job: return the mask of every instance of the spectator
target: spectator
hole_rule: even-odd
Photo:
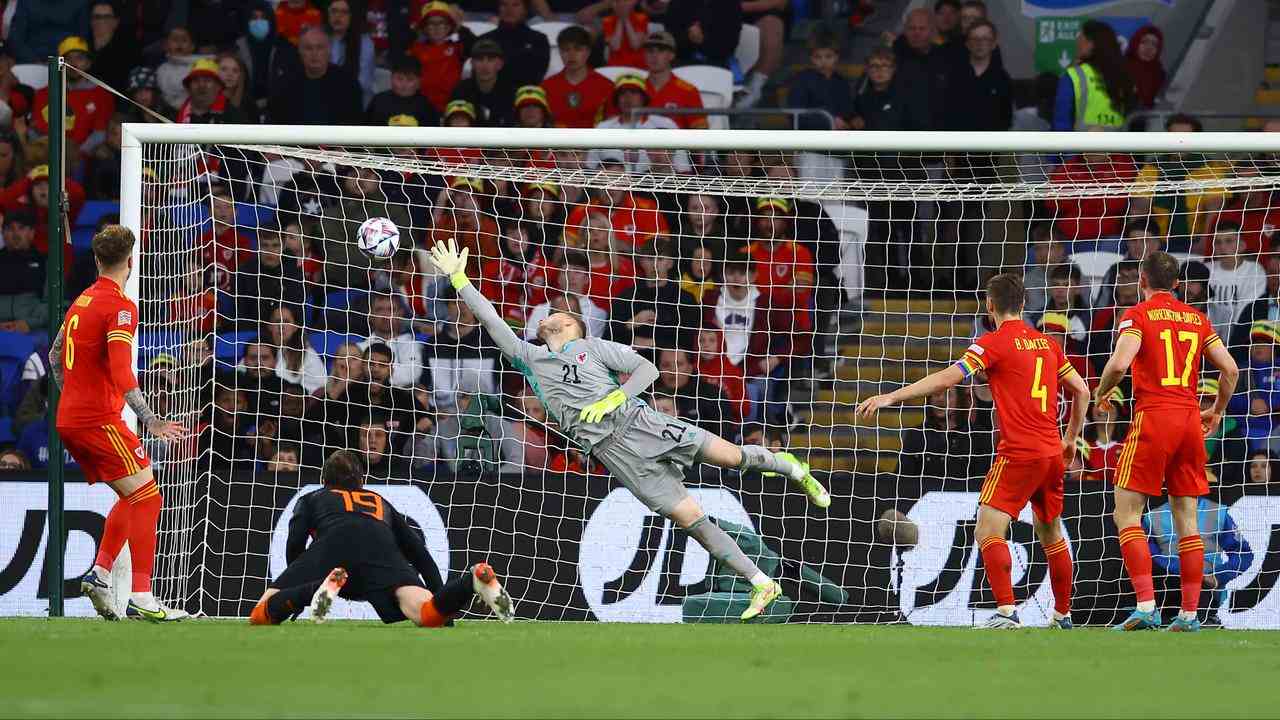
[[[329,447],[350,445],[349,429],[366,417],[369,399],[368,372],[360,349],[355,343],[344,343],[335,351],[329,375],[323,386],[311,394],[305,415],[316,431],[308,434],[314,441],[321,440]]]
[[[519,206],[517,212],[525,223],[531,243],[551,252],[551,260],[558,261],[563,247],[562,237],[565,220],[565,207],[560,198],[560,188],[552,182],[528,183],[520,188],[517,198]]]
[[[606,48],[607,65],[618,67],[633,67],[639,69],[645,67],[643,45],[649,34],[649,18],[642,8],[637,8],[637,0],[611,0],[611,13],[604,17],[602,23],[602,35]]]
[[[184,82],[188,92],[188,97],[178,110],[175,121],[179,123],[206,124],[229,124],[244,123],[249,120],[226,98],[218,62],[208,59],[200,59],[193,64]]]
[[[555,445],[544,407],[539,400],[529,391],[524,391],[517,400],[518,414],[511,427],[512,434],[522,454],[511,461],[531,471],[548,470],[550,455]]]
[[[4,219],[4,246],[0,248],[0,276],[7,278],[0,286],[0,331],[27,332],[43,330],[48,325],[48,308],[43,299],[45,274],[44,256],[34,247],[35,233],[33,214],[28,210],[19,210],[7,214]]]
[[[682,252],[681,257],[686,258],[681,276],[681,289],[702,304],[706,295],[716,290],[717,284],[714,273],[714,269],[719,263],[719,259],[711,249],[701,245],[692,249],[687,256]]]
[[[944,124],[947,129],[963,131],[1006,131],[1012,125],[1012,80],[1002,64],[996,61],[993,56],[998,47],[998,34],[994,25],[985,20],[979,20],[966,30],[964,43],[967,51],[962,62],[952,69],[947,88],[947,97],[943,111],[945,117]],[[989,156],[981,159],[994,176]],[[974,165],[975,157],[970,153],[967,165]]]
[[[851,82],[836,70],[840,57],[840,44],[835,34],[828,28],[819,26],[810,36],[808,44],[811,67],[800,73],[791,80],[787,100],[787,106],[798,108],[820,108],[829,112],[833,118],[834,125],[830,129],[825,121],[812,115],[803,116],[800,120],[799,129],[818,130],[829,129],[844,130],[850,128],[855,111]]]
[[[498,257],[500,233],[492,209],[493,188],[484,181],[460,176],[451,177],[436,206],[432,235],[432,243],[455,239],[460,247],[469,247],[471,260],[468,275],[473,277],[484,259]]]
[[[471,31],[461,24],[453,9],[447,3],[434,0],[421,6],[416,25],[421,37],[407,51],[419,61],[422,71],[420,79],[420,90],[436,110],[442,112],[461,77],[463,68],[475,39]]]
[[[1208,254],[1209,237],[1214,229],[1222,223],[1239,225],[1242,244],[1246,253],[1252,255],[1276,250],[1276,231],[1280,226],[1280,195],[1272,187],[1264,185],[1244,189],[1234,194],[1221,212],[1210,221],[1198,223],[1204,231],[1203,254]],[[1197,219],[1202,219],[1210,215],[1216,207],[1222,207],[1227,198],[1225,188],[1215,188],[1199,195]],[[1261,170],[1256,163],[1247,163],[1233,171],[1234,175],[1242,179],[1261,175]],[[1221,177],[1232,171],[1231,166],[1225,161],[1218,161],[1226,166]]]
[[[327,373],[324,362],[316,351],[307,343],[305,332],[298,322],[295,309],[288,305],[279,305],[272,310],[265,320],[262,338],[276,350],[277,360],[274,373],[284,382],[298,385],[309,395],[315,392],[325,384]]]
[[[653,392],[669,394],[675,397],[678,412],[677,417],[691,422],[708,432],[723,436],[724,423],[733,422],[734,416],[730,403],[723,399],[718,388],[703,380],[698,373],[687,351],[680,349],[665,349],[658,354],[660,374]]]
[[[373,95],[375,63],[373,41],[365,31],[365,16],[361,13],[353,13],[352,0],[330,0],[326,13],[325,27],[331,38],[330,63],[343,68],[355,77],[363,92],[362,108]]]
[[[1193,259],[1188,259],[1182,263],[1179,286],[1175,290],[1179,299],[1208,316],[1210,294],[1209,285],[1210,273],[1209,269],[1205,264]]]
[[[647,242],[635,250],[636,284],[616,297],[608,314],[611,322],[610,331],[614,340],[621,342],[640,336],[648,337],[672,347],[680,331],[688,334],[699,326],[697,307],[695,302],[671,277],[676,251],[674,244],[667,238]]]
[[[456,415],[461,408],[459,394],[478,394],[492,395],[498,391],[498,352],[496,346],[465,303],[454,297],[448,303],[448,320],[439,324],[431,345],[425,349],[431,380],[432,404],[442,425],[447,425],[441,415]],[[452,433],[442,427],[445,435],[457,437],[456,424]]]
[[[125,103],[121,110],[129,116],[131,122],[160,122],[155,115],[171,120],[176,111],[164,102],[163,97],[158,88],[156,69],[144,66],[134,68],[129,74],[127,95],[134,103]]]
[[[126,87],[128,76],[131,69],[140,64],[141,59],[135,39],[128,38],[126,33],[120,33],[120,20],[113,2],[99,1],[91,3],[89,16],[90,42],[92,48],[94,73],[100,79],[117,90],[123,91]]]
[[[167,30],[164,45],[164,60],[156,69],[158,84],[165,102],[168,106],[178,108],[188,99],[184,81],[192,66],[199,58],[195,56],[195,47],[190,30],[186,26],[178,25]]]
[[[296,443],[288,442],[276,443],[275,451],[268,461],[265,470],[270,473],[291,473],[298,472],[300,468],[301,454],[299,447]]]
[[[1091,421],[1086,427],[1082,437],[1086,444],[1079,448],[1083,457],[1079,460],[1084,480],[1114,483],[1115,475],[1119,465],[1120,456],[1124,447],[1123,440],[1127,431],[1128,424],[1122,416],[1124,396],[1120,388],[1114,388],[1111,394],[1112,412],[1104,413],[1098,410],[1096,405],[1091,405],[1089,409]]]
[[[394,352],[391,346],[381,342],[373,342],[366,347],[364,357],[369,376],[369,398],[371,413],[383,416],[385,429],[389,434],[390,445],[393,452],[400,453],[410,450],[409,444],[415,431],[416,421],[416,406],[411,387],[396,386],[393,382],[393,374],[395,369]]]
[[[593,188],[593,196],[589,203],[578,206],[571,211],[565,225],[571,229],[583,227],[585,215],[594,210],[607,212],[613,229],[613,238],[619,248],[632,248],[657,235],[666,235],[669,231],[669,225],[653,199],[621,188],[624,183],[615,183],[600,189]],[[594,156],[593,161],[597,156],[602,170],[624,175],[627,171],[623,152],[616,150],[605,150]]]
[[[408,468],[403,465],[403,456],[393,451],[386,418],[379,414],[373,414],[361,422],[357,428],[357,446],[365,465],[365,473],[370,479],[384,480],[394,478],[404,478],[408,476]]]
[[[1278,261],[1267,258],[1267,286],[1262,296],[1245,306],[1232,325],[1227,345],[1237,357],[1238,364],[1245,364],[1246,357],[1243,351],[1250,345],[1250,334],[1254,325],[1259,322],[1272,322],[1280,319],[1280,281],[1280,276],[1276,272]],[[1188,281],[1184,277],[1179,289],[1185,289]]]
[[[1123,260],[1115,268],[1114,285],[1103,287],[1091,321],[1089,344],[1089,354],[1104,358],[1110,355],[1114,346],[1114,330],[1124,312],[1141,301],[1139,286],[1139,262],[1132,260]]]
[[[211,216],[208,229],[204,230],[197,242],[205,266],[216,265],[218,274],[216,285],[220,290],[230,291],[235,270],[241,263],[249,259],[253,253],[253,242],[239,231],[236,214],[236,205],[226,184],[214,184],[210,191]]]
[[[692,65],[703,64],[729,68],[740,37],[742,18],[741,0],[682,0],[669,6],[664,25],[674,38],[676,47],[676,63],[680,65]]]
[[[90,155],[90,160],[86,180],[86,196],[91,199],[116,201],[120,196],[120,187],[122,152],[122,124],[130,119],[124,112],[115,112],[108,123],[103,143],[97,146]]]
[[[1213,254],[1208,264],[1210,275],[1208,284],[1211,297],[1208,316],[1215,329],[1230,334],[1231,325],[1249,304],[1262,296],[1266,289],[1266,276],[1261,267],[1256,261],[1248,259],[1243,252],[1239,226],[1229,223],[1219,223],[1213,236]]]
[[[404,206],[390,203],[383,192],[377,172],[369,168],[354,167],[341,180],[341,200],[336,213],[325,217],[321,222],[319,234],[323,241],[324,267],[326,282],[337,287],[369,288],[372,281],[371,272],[389,269],[390,260],[377,260],[358,249],[357,233],[361,224],[369,217],[387,217],[404,232],[412,226],[407,210]]]
[[[1127,224],[1123,232],[1124,248],[1123,257],[1109,268],[1104,275],[1098,293],[1098,305],[1107,305],[1112,293],[1112,289],[1116,284],[1116,272],[1125,262],[1139,262],[1149,254],[1163,249],[1163,239],[1154,223],[1147,221],[1135,221]]]
[[[703,193],[687,195],[684,201],[684,213],[675,221],[680,229],[680,257],[690,257],[698,247],[705,247],[717,258],[725,258],[731,249],[736,249],[740,243],[740,239],[730,239],[726,229],[725,206],[724,200],[718,196]]]
[[[68,74],[66,81],[65,109],[69,118],[66,124],[67,139],[74,143],[82,153],[90,153],[104,140],[107,124],[115,109],[114,95],[75,72]],[[58,54],[63,57],[68,65],[86,73],[91,72],[92,64],[87,43],[83,38],[74,36],[65,39],[58,45]],[[31,128],[40,135],[49,134],[48,109],[48,88],[42,88],[35,93],[32,105],[32,117]]]
[[[1227,198],[1226,187],[1209,185],[1210,181],[1221,179],[1233,172],[1231,162],[1221,159],[1210,159],[1205,153],[1183,153],[1173,157],[1164,156],[1142,166],[1135,181],[1140,185],[1154,185],[1162,183],[1191,183],[1198,189],[1190,191],[1183,190],[1155,196],[1148,194],[1135,194],[1130,197],[1128,215],[1133,220],[1153,220],[1167,238],[1170,252],[1188,252],[1192,247],[1193,241],[1206,233],[1215,214],[1222,209]],[[1197,118],[1183,114],[1176,114],[1166,119],[1165,130],[1174,133],[1201,132],[1204,128]],[[1210,254],[1206,243],[1200,254]]]
[[[11,113],[11,119],[6,122],[0,122],[0,126],[7,130],[14,118],[26,118],[29,114],[35,91],[31,86],[22,83],[13,72],[15,61],[11,46],[0,38],[0,103],[7,104]]]
[[[1042,314],[1037,325],[1042,332],[1061,347],[1069,362],[1081,377],[1089,382],[1090,386],[1096,386],[1100,376],[1095,371],[1088,355],[1082,353],[1083,347],[1080,343],[1072,340],[1069,333],[1072,325],[1071,319],[1066,313],[1052,312]],[[1106,330],[1110,332],[1110,325]]]
[[[866,61],[867,78],[853,101],[853,116],[849,127],[859,130],[917,130],[929,127],[930,120],[927,115],[927,106],[916,106],[911,103],[913,96],[900,90],[901,86],[896,80],[896,55],[888,49],[879,48],[872,51]],[[883,161],[879,159],[875,162],[879,167]]]
[[[550,59],[550,46],[546,35],[527,26],[529,8],[527,0],[498,0],[497,28],[482,36],[496,41],[503,48],[505,61],[501,75],[508,84],[514,87],[538,84],[545,78]]]
[[[248,4],[247,21],[244,32],[236,44],[236,50],[248,70],[246,83],[249,97],[256,106],[256,111],[247,113],[252,117],[264,118],[268,115],[269,101],[274,89],[297,74],[297,67],[300,63],[296,49],[290,42],[276,32],[275,14],[270,3],[265,0],[251,0]]]
[[[1280,324],[1274,321],[1261,320],[1252,324],[1249,330],[1247,350],[1248,358],[1242,367],[1241,380],[1237,393],[1228,404],[1227,412],[1234,415],[1265,414],[1269,415],[1275,410],[1280,410],[1280,360],[1277,356],[1276,345],[1280,340]],[[1254,413],[1251,407],[1253,398],[1261,398],[1265,407],[1260,413]]]
[[[453,101],[464,100],[470,103],[474,111],[473,119],[483,125],[496,127],[514,124],[515,90],[503,77],[501,72],[505,64],[502,46],[489,37],[475,41],[471,53],[472,75],[457,84],[452,93]]]
[[[560,72],[543,80],[541,85],[547,96],[556,127],[591,128],[601,121],[614,90],[614,84],[608,78],[592,69],[588,62],[591,51],[592,37],[583,27],[569,26],[560,32],[557,38],[557,45],[564,67]]]
[[[258,106],[250,94],[248,70],[240,56],[234,52],[226,51],[217,55],[218,74],[222,84],[222,91],[227,103],[228,109],[243,118],[240,122],[256,123],[262,120],[258,115]]]
[[[1128,199],[1124,195],[1077,197],[1054,195],[1044,201],[1047,209],[1054,214],[1056,230],[1067,240],[1072,242],[1072,252],[1094,249],[1114,250],[1123,227]],[[1128,155],[1091,152],[1072,157],[1051,173],[1050,182],[1054,184],[1077,186],[1098,185],[1127,185],[1133,182],[1137,174],[1132,158]]]
[[[617,114],[599,122],[595,127],[604,128],[628,128],[673,129],[680,127],[671,117],[664,115],[641,114],[634,111],[638,108],[649,105],[648,89],[645,79],[638,75],[624,74],[617,77],[613,84],[611,104],[617,110]],[[626,172],[641,175],[649,171],[652,165],[652,156],[657,150],[631,149],[624,152]],[[677,150],[667,167],[656,168],[657,173],[686,172],[693,167],[687,150]],[[605,152],[618,152],[593,150],[588,153],[587,163],[591,166],[599,165]]]
[[[240,321],[257,322],[266,320],[274,308],[280,305],[291,306],[297,317],[306,299],[305,279],[300,268],[294,259],[283,254],[283,244],[278,227],[265,226],[258,229],[258,250],[237,266],[235,277],[236,317]]]
[[[590,300],[588,293],[590,285],[590,261],[584,251],[572,250],[565,253],[564,261],[556,274],[559,292],[548,290],[548,302],[541,303],[530,311],[524,327],[525,340],[533,341],[537,339],[537,326],[553,312],[551,300],[558,295],[568,300],[569,312],[584,320],[587,330],[587,334],[593,337],[603,337],[609,317],[606,312]]]
[[[0,473],[7,472],[25,472],[31,470],[31,465],[30,461],[24,452],[16,448],[0,449]]]
[[[1049,222],[1033,223],[1030,229],[1030,251],[1027,257],[1027,262],[1023,269],[1023,279],[1027,294],[1024,312],[1033,315],[1042,312],[1045,306],[1049,281],[1048,276],[1051,268],[1070,262],[1066,244],[1057,236]]]
[[[300,223],[294,218],[279,218],[280,235],[282,240],[284,254],[298,265],[307,281],[311,283],[321,283],[322,261],[312,248],[312,237],[303,233]]]
[[[698,357],[697,372],[700,379],[720,389],[719,399],[729,402],[736,420],[741,421],[750,417],[751,406],[746,390],[744,373],[742,367],[731,362],[725,354],[722,333],[719,328],[711,327],[700,330],[698,334]]]
[[[1126,116],[1136,105],[1134,80],[1128,73],[1115,31],[1103,21],[1090,19],[1084,23],[1076,43],[1076,63],[1070,66],[1059,82],[1052,129],[1061,131],[1070,130],[1080,131],[1094,129],[1117,130],[1123,127]]]
[[[753,332],[758,329],[757,318],[760,291],[751,281],[750,256],[738,251],[730,255],[723,264],[723,281],[721,287],[707,294],[704,301],[708,319],[706,324],[721,331],[725,354],[730,362],[739,367],[745,367],[748,349],[753,343]]]
[[[1071,341],[1078,344],[1086,342],[1089,325],[1089,317],[1080,293],[1084,285],[1077,268],[1070,263],[1051,268],[1048,275],[1048,287],[1044,313],[1062,313],[1067,315],[1070,321],[1069,336]]]
[[[937,0],[933,6],[933,19],[935,34],[933,41],[935,45],[942,46],[958,42],[963,43],[963,31],[960,25],[960,18],[962,9],[960,0]]]
[[[745,95],[734,104],[738,107],[751,107],[758,104],[769,77],[781,67],[783,61],[786,39],[789,32],[791,12],[787,0],[741,0],[740,5],[744,24],[753,24],[760,32],[759,57],[752,68],[739,68],[744,75]]]
[[[279,124],[358,125],[363,105],[361,91],[353,76],[344,68],[333,65],[330,61],[330,39],[321,27],[307,27],[298,40],[301,63],[301,73],[273,90],[268,109],[271,122]]]
[[[310,28],[321,28],[324,24],[324,19],[320,11],[311,5],[308,0],[280,0],[277,4],[275,10],[275,20],[277,31],[283,38],[296,45],[300,43],[303,32]]]
[[[403,310],[391,295],[384,293],[374,293],[369,301],[368,320],[369,336],[357,345],[363,350],[377,344],[387,345],[393,355],[393,366],[390,377],[390,384],[397,387],[411,387],[417,383],[423,371],[422,346],[416,339],[409,322],[405,319]]]
[[[367,124],[377,126],[387,126],[393,118],[401,116],[412,117],[420,127],[430,127],[440,124],[439,114],[419,91],[420,87],[421,66],[418,60],[411,56],[403,56],[395,60],[391,68],[390,81],[390,89],[374,95],[368,106],[365,115]]]
[[[529,231],[522,223],[508,222],[501,229],[500,253],[497,257],[483,260],[477,287],[481,293],[492,300],[502,316],[515,326],[525,327],[528,310],[545,302],[547,285],[552,271],[541,247],[529,242]]]
[[[19,0],[5,9],[13,8],[11,19],[6,21],[7,30],[6,39],[12,46],[15,59],[19,63],[43,63],[67,36],[84,34],[89,28],[90,5],[82,0]]]
[[[923,427],[904,429],[898,472],[900,478],[923,479],[967,479],[979,476],[986,469],[992,449],[988,433],[975,431],[971,418],[972,403],[965,388],[958,386],[928,397]]]
[[[50,195],[49,186],[49,170],[47,165],[37,165],[29,170],[25,177],[0,191],[0,210],[9,213],[24,209],[35,210],[35,230],[34,247],[43,255],[47,255],[49,249],[48,234],[48,219]],[[69,178],[64,178],[69,217],[76,217],[85,204],[86,195],[82,185]],[[71,245],[67,243],[64,247],[64,268],[70,268],[75,264]]]
[[[923,126],[910,129],[933,129],[939,126],[940,105],[945,93],[949,57],[947,51],[933,45],[934,30],[930,11],[925,8],[916,8],[907,14],[902,33],[892,45],[896,59],[894,77],[900,94],[899,101],[913,109],[917,123]]]
[[[515,114],[517,127],[528,128],[543,128],[552,126],[554,119],[546,92],[539,86],[533,85],[519,87],[516,92],[513,108]],[[535,153],[531,151],[528,156],[532,160]]]
[[[1267,452],[1259,451],[1252,454],[1249,458],[1247,477],[1247,483],[1256,486],[1266,487],[1271,481],[1275,459]]]
[[[221,273],[216,266],[209,267],[207,271],[198,255],[187,255],[180,268],[181,276],[168,296],[165,309],[165,320],[173,326],[197,329],[201,333],[211,333],[215,330],[217,317],[217,300],[216,281]]]
[[[1153,25],[1146,25],[1138,30],[1129,38],[1125,52],[1126,68],[1135,85],[1134,109],[1150,109],[1154,107],[1156,99],[1165,86],[1167,75],[1162,63],[1161,56],[1164,46],[1163,32]]]
[[[676,55],[676,41],[670,32],[660,31],[649,34],[644,47],[648,75],[646,85],[649,103],[652,107],[701,109],[703,105],[700,94],[696,87],[673,74],[672,68]],[[708,128],[706,115],[690,115],[682,114],[673,116],[674,122],[682,129]]]

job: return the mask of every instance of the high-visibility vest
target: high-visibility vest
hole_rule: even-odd
[[[1101,128],[1109,130],[1118,130],[1124,126],[1125,116],[1117,108],[1110,97],[1099,73],[1088,63],[1071,65],[1066,71],[1073,85],[1075,116],[1074,129],[1078,131]]]

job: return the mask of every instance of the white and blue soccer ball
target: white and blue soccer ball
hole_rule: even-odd
[[[387,259],[393,256],[399,248],[400,234],[398,227],[390,219],[383,217],[373,217],[364,221],[359,228],[357,234],[357,240],[359,249],[368,256],[375,259]]]

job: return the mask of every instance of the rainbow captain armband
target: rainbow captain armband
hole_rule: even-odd
[[[967,379],[977,372],[986,370],[986,364],[982,357],[985,353],[985,349],[975,343],[968,347],[961,357],[955,364],[962,372]]]

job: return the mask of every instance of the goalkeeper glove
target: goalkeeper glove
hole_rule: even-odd
[[[620,389],[615,389],[602,399],[583,408],[580,412],[579,420],[588,423],[598,423],[607,415],[622,406],[627,400],[626,394]]]
[[[455,290],[459,290],[470,282],[465,272],[469,249],[464,247],[459,253],[455,239],[448,239],[447,244],[443,241],[438,242],[430,249],[431,261],[440,272],[449,276],[451,283]]]

